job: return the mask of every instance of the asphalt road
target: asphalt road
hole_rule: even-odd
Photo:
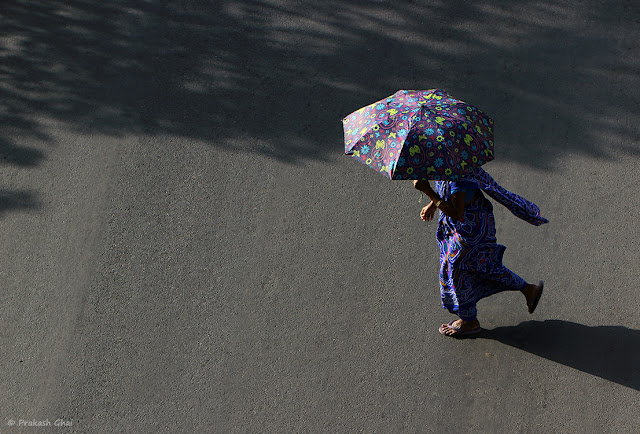
[[[639,277],[640,177],[640,6],[634,1],[290,1],[280,0],[110,2],[5,0],[0,7],[0,110],[0,432],[19,432],[38,422],[60,432],[326,432],[635,433],[640,423],[640,308]],[[536,202],[551,223],[534,228],[495,205],[499,241],[507,246],[505,264],[529,281],[545,280],[545,294],[533,317],[518,294],[500,294],[479,303],[479,318],[486,331],[476,339],[460,341],[439,336],[436,327],[452,318],[438,304],[436,227],[419,220],[419,197],[407,182],[392,182],[342,154],[341,117],[400,89],[427,89],[435,86],[479,106],[496,121],[496,160],[485,167],[502,185]]]

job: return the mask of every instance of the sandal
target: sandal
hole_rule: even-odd
[[[452,320],[447,325],[447,327],[455,332],[452,334],[446,334],[445,326],[440,326],[439,331],[442,335],[449,337],[460,338],[465,337],[470,335],[474,335],[482,331],[482,328],[479,326],[476,328],[469,330],[462,330],[461,328],[453,326],[453,323],[458,320]]]

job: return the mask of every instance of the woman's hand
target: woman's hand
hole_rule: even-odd
[[[430,192],[434,192],[428,180],[414,180],[414,187],[418,190],[427,194]]]
[[[434,203],[430,202],[427,206],[423,207],[420,213],[420,217],[425,221],[431,221],[434,217],[435,213],[437,209]]]

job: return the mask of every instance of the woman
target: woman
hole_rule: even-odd
[[[477,316],[476,304],[481,299],[502,291],[520,291],[525,297],[529,313],[534,313],[544,288],[541,280],[538,285],[529,284],[519,276],[503,266],[502,259],[505,247],[497,243],[492,203],[483,195],[482,190],[507,207],[515,215],[535,225],[546,223],[535,204],[502,188],[482,169],[477,169],[475,174],[458,181],[436,181],[434,190],[427,180],[414,181],[414,187],[428,196],[432,201],[420,211],[422,220],[430,221],[434,218],[435,210],[440,210],[437,233],[437,239],[440,249],[440,288],[443,307],[460,317],[439,328],[441,334],[453,337],[462,337],[478,333],[481,329]]]

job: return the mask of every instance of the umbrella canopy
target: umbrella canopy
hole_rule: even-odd
[[[345,153],[392,179],[421,179],[454,180],[472,172],[477,167],[493,159],[493,120],[476,107],[456,99],[439,89],[425,90],[400,90],[393,95],[356,111],[343,119]]]

